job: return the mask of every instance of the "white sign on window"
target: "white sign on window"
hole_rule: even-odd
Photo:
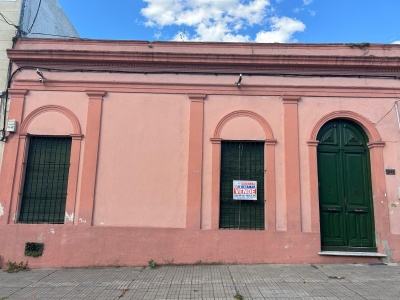
[[[257,181],[245,180],[234,180],[233,183],[233,199],[236,200],[257,200]]]

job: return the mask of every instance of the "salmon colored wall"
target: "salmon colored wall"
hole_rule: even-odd
[[[259,123],[247,117],[239,117],[229,121],[223,128],[221,134],[221,138],[224,140],[251,140],[262,141],[266,139],[265,134]]]
[[[62,91],[36,91],[32,90],[26,95],[24,107],[24,117],[28,116],[32,111],[38,108],[48,105],[58,105],[66,108],[73,112],[78,119],[82,132],[86,132],[86,120],[88,97],[84,92]],[[58,126],[58,122],[56,122],[52,125]],[[33,121],[37,123],[37,120]]]
[[[39,225],[16,225],[0,226],[0,235],[3,239],[16,241],[12,243],[5,243],[0,245],[1,253],[4,258],[19,262],[28,260],[29,266],[33,268],[103,266],[129,266],[136,265],[147,266],[150,259],[160,264],[238,263],[376,263],[380,261],[376,258],[358,257],[338,257],[320,256],[316,254],[319,250],[319,234],[307,233],[288,234],[283,232],[253,231],[237,230],[198,230],[176,229],[136,228],[106,226],[80,227],[57,225]],[[44,255],[36,258],[24,256],[24,246],[26,241],[35,242],[43,242],[45,246]]]
[[[18,120],[18,132],[10,137],[5,146],[0,187],[0,255],[13,261],[26,261],[23,251],[26,242],[45,242],[45,254],[40,258],[28,258],[31,267],[47,267],[105,265],[146,265],[149,258],[161,263],[190,263],[209,262],[234,263],[295,263],[378,262],[377,258],[320,256],[318,185],[316,157],[316,136],[320,127],[333,116],[357,119],[371,137],[370,145],[376,236],[379,253],[386,253],[391,261],[400,262],[400,206],[396,188],[400,187],[399,131],[393,105],[400,90],[400,81],[392,79],[316,77],[315,72],[334,74],[359,74],[370,68],[371,74],[398,74],[400,49],[395,45],[371,45],[365,57],[365,50],[344,45],[180,43],[21,39],[9,54],[17,66],[28,65],[29,69],[20,70],[14,79],[11,94],[10,117]],[[13,219],[17,210],[28,133],[56,134],[70,133],[73,140],[65,225],[17,224]],[[220,145],[223,139],[265,140],[266,196],[266,231],[218,230]],[[89,69],[91,73],[81,72],[49,72],[47,68]],[[39,83],[35,69],[36,65],[43,68],[46,79],[45,83]],[[278,76],[280,72],[314,74],[308,77]],[[395,168],[396,176],[384,176],[384,168]],[[239,73],[244,73],[241,88],[235,85]],[[275,72],[275,76],[260,74],[264,72]],[[160,74],[168,69],[170,74]]]
[[[132,94],[116,93],[109,93],[103,103],[97,177],[95,199],[94,225],[117,226],[150,227],[184,228],[186,220],[187,172],[188,146],[189,98],[185,95]]]
[[[51,112],[44,113],[36,118],[32,121],[29,127],[29,133],[35,135],[40,135],[44,133],[48,135],[68,135],[73,132],[73,128],[68,118],[64,116],[59,113],[50,111]]]

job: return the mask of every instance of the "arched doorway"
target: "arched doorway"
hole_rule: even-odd
[[[320,130],[317,137],[319,141],[317,150],[318,168],[321,246],[323,251],[376,251],[372,197],[369,153],[367,145],[368,137],[360,126],[348,120],[342,119],[335,119],[326,123]]]

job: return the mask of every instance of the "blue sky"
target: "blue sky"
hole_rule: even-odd
[[[60,4],[82,38],[123,40],[198,41],[269,42],[327,43],[400,43],[400,0],[120,0],[116,1],[96,0],[59,0]]]

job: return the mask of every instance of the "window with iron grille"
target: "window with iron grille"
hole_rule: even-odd
[[[220,228],[227,229],[236,229],[261,230],[265,229],[264,220],[265,211],[264,206],[264,141],[222,141],[221,146],[221,162],[220,195]],[[233,180],[246,180],[257,181],[257,200],[233,200]]]
[[[64,223],[65,209],[67,193],[68,178],[70,162],[71,138],[62,136],[31,136],[29,139],[29,146],[28,155],[25,167],[25,176],[19,216],[19,223],[50,223],[57,224]]]

